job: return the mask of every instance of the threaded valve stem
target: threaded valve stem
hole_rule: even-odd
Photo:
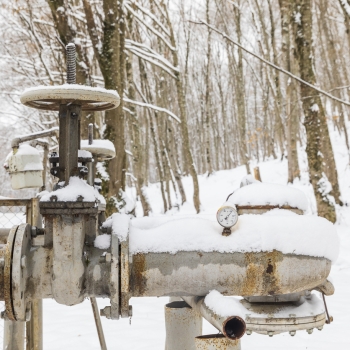
[[[76,48],[74,43],[69,43],[66,47],[66,52],[67,72],[67,83],[70,84],[75,84],[76,82]]]

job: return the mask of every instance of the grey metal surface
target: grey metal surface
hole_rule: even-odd
[[[65,181],[65,184],[68,184],[70,176],[79,176],[78,165],[78,150],[80,147],[80,122],[81,106],[74,104],[65,105],[61,104],[59,112],[59,122],[60,126],[59,131],[59,136],[60,140],[59,145],[59,177],[60,181]]]
[[[304,301],[284,303],[250,303],[246,300],[241,301],[243,307],[248,311],[245,318],[247,330],[247,334],[251,334],[253,332],[272,336],[284,332],[294,332],[301,330],[311,330],[315,328],[322,328],[326,321],[326,316],[324,311],[315,309],[312,313],[306,313],[302,316],[296,316],[293,312],[297,306],[300,306]],[[289,311],[287,316],[280,316],[279,311],[283,308]]]
[[[189,307],[187,303],[183,301],[175,301],[165,305],[165,321],[166,337],[165,350],[195,350],[195,337],[202,334],[202,316]]]
[[[4,333],[3,350],[24,350],[25,348],[25,344],[24,340],[25,334],[25,322],[17,321],[5,320],[4,323]]]
[[[208,335],[196,337],[195,342],[196,348],[194,349],[199,350],[241,350],[241,342],[238,338],[238,340],[230,340],[224,337],[223,335],[219,334],[211,334],[213,335]]]
[[[176,254],[158,253],[136,254],[132,256],[132,264],[130,264],[130,292],[132,296],[178,296],[195,295],[204,296],[214,289],[225,295],[255,296],[296,293],[308,289],[312,289],[325,281],[330,272],[331,262],[324,258],[287,254],[276,251],[270,252],[248,253],[193,252],[180,252]]]

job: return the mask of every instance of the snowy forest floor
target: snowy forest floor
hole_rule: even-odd
[[[242,339],[242,349],[301,349],[318,350],[327,349],[348,350],[350,346],[350,335],[348,323],[348,316],[350,312],[349,292],[350,288],[350,170],[348,165],[348,156],[343,142],[336,133],[332,133],[332,139],[336,157],[341,189],[345,206],[337,209],[338,221],[336,225],[340,238],[341,246],[339,258],[332,267],[331,278],[335,286],[336,293],[327,299],[330,314],[334,317],[334,322],[330,325],[326,325],[322,331],[315,330],[311,336],[305,331],[297,332],[296,336],[292,337],[287,333],[271,337],[255,334],[249,336],[245,335]],[[147,350],[164,349],[165,339],[164,305],[168,302],[168,298],[135,298],[131,299],[134,315],[130,326],[128,318],[117,321],[102,319],[106,339],[109,350]],[[44,348],[52,350],[59,349],[100,349],[89,300],[80,305],[69,307],[62,306],[51,300],[44,300]],[[214,215],[229,193],[239,186],[240,181],[245,174],[244,166],[235,169],[217,172],[209,177],[200,175],[200,182],[202,209],[204,213]],[[263,182],[286,184],[287,180],[287,161],[273,160],[259,164]],[[300,156],[301,179],[292,184],[306,193],[310,201],[310,208],[309,215],[313,214],[315,206],[311,187],[308,183],[306,161]],[[147,188],[147,193],[152,205],[153,215],[161,215],[162,203],[158,184],[153,184]],[[181,214],[195,215],[194,210],[190,200],[180,210]],[[188,199],[192,196],[191,192],[192,186],[190,178],[185,178],[184,183]],[[204,320],[203,334],[218,333],[215,329]],[[110,302],[106,299],[98,299],[99,307],[102,308]],[[179,209],[174,209],[165,215],[177,215]]]

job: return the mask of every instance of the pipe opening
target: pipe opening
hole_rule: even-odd
[[[244,335],[246,330],[246,326],[245,321],[241,318],[237,316],[235,316],[228,318],[223,324],[223,333],[227,338],[235,340],[235,339],[239,339]]]

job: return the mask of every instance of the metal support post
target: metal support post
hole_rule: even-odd
[[[42,315],[43,311],[43,304],[42,300],[32,300],[31,305],[31,318],[26,324],[26,337],[27,341],[26,350],[43,350],[43,319]],[[42,218],[40,214],[39,205],[39,199],[34,197],[31,201],[31,205],[30,216],[27,220],[33,226],[40,228],[42,228]]]
[[[26,324],[26,340],[27,338],[26,350],[43,350],[43,327],[42,310],[43,312],[42,305],[42,300],[33,300],[31,304],[31,319]]]
[[[101,348],[101,350],[107,350],[107,348],[103,330],[98,307],[97,302],[95,297],[91,297],[90,299],[94,317],[95,322]]]
[[[202,317],[197,313],[183,301],[176,301],[165,305],[165,316],[166,338],[165,350],[195,350],[195,337],[202,334]]]
[[[78,165],[78,150],[80,146],[79,126],[80,122],[81,106],[72,104],[70,105],[60,105],[59,116],[60,129],[59,130],[60,137],[59,148],[59,168],[60,170],[59,175],[60,181],[65,181],[66,186],[67,185],[71,176],[79,176]]]
[[[5,318],[4,325],[4,336],[3,349],[6,350],[24,350],[25,342],[24,343],[25,327],[25,322],[6,320]]]
[[[96,170],[96,166],[95,159],[93,159],[93,161],[88,163],[88,176],[87,181],[89,185],[94,186],[94,182]],[[93,125],[91,122],[88,126],[88,143],[89,145],[93,144]]]

